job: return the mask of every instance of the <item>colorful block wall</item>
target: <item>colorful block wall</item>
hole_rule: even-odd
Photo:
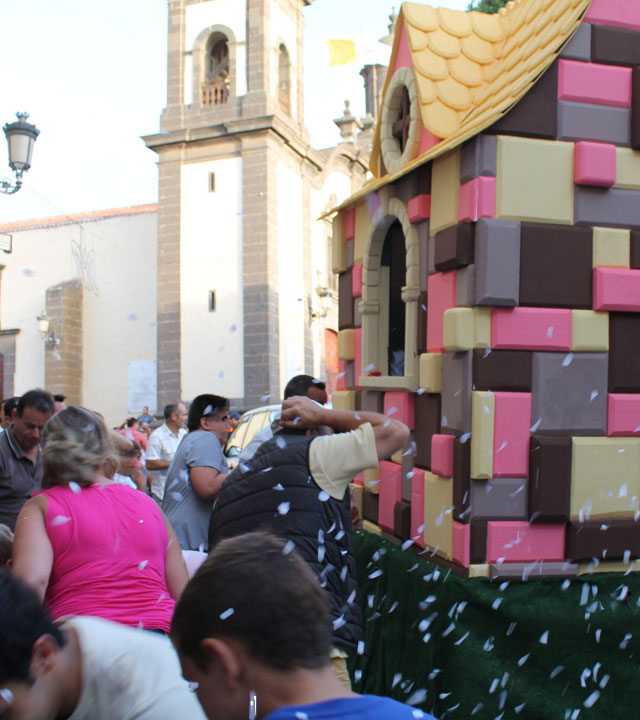
[[[355,409],[383,411],[406,422],[412,430],[412,450],[396,455],[381,467],[377,486],[362,489],[365,520],[397,543],[411,540],[440,562],[464,574],[482,566],[491,577],[516,577],[520,569],[537,564],[550,575],[572,575],[598,566],[622,569],[640,554],[640,16],[638,27],[611,21],[608,0],[601,0],[574,38],[528,94],[498,122],[464,144],[407,173],[341,211],[343,227],[369,220],[364,254],[340,273],[341,390],[354,392]],[[404,374],[381,372],[371,358],[370,328],[376,326],[376,343],[384,353],[390,319],[380,253],[391,214],[398,218],[405,236],[407,287],[417,278],[415,291],[402,290],[406,309],[405,346],[415,352],[415,364],[405,358]]]

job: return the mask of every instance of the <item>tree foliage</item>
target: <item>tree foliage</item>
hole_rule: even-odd
[[[490,14],[496,13],[507,4],[508,0],[472,0],[469,4],[467,10],[469,11],[473,10]]]

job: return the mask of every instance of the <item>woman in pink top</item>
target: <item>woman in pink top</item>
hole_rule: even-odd
[[[153,500],[137,490],[110,481],[102,473],[103,465],[113,453],[107,429],[102,420],[93,413],[80,407],[70,407],[51,417],[44,429],[42,457],[44,469],[43,491],[25,503],[18,518],[13,554],[14,572],[40,594],[54,619],[66,615],[86,615],[97,616],[130,626],[169,632],[174,605],[189,577],[173,530]]]

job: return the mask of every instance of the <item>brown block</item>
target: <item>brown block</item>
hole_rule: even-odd
[[[487,533],[487,521],[480,519],[471,519],[470,524],[470,564],[484,563],[486,559]]]
[[[427,310],[428,294],[424,292],[420,294],[418,302],[418,323],[417,350],[418,354],[427,353],[427,345],[426,341],[427,335]]]
[[[471,442],[469,437],[464,443],[457,436],[454,441],[453,489],[453,518],[457,521],[468,524],[470,517],[469,505],[470,501],[470,460]]]
[[[350,328],[354,327],[353,303],[352,286],[352,269],[340,274],[339,277],[339,329]]]
[[[365,412],[370,412],[383,413],[384,409],[384,393],[377,391],[362,390],[360,394],[360,407],[356,408]]]
[[[640,230],[631,230],[630,235],[630,269],[640,269]]]
[[[574,522],[568,523],[566,530],[565,556],[568,560],[577,561],[588,561],[594,558],[601,560],[622,560],[640,557],[640,523],[630,519],[622,520],[596,520],[579,523]]]
[[[532,374],[532,353],[527,351],[476,349],[473,353],[472,378],[473,387],[477,390],[483,390],[519,392],[531,392]]]
[[[530,579],[536,579],[560,577],[574,577],[578,575],[579,568],[578,564],[566,562],[548,562],[541,561],[532,563],[513,563],[491,564],[489,572],[491,579],[509,579],[526,581]]]
[[[608,368],[609,377],[608,384],[609,392],[640,392],[640,314],[634,313],[620,313],[610,312],[609,317],[609,340],[610,346]]]
[[[475,223],[463,222],[439,232],[435,235],[435,270],[444,271],[471,265],[474,261],[474,245]]]
[[[432,435],[441,433],[441,395],[424,393],[415,397],[415,428],[414,437],[416,444],[415,466],[429,470],[431,466],[431,445]]]
[[[420,194],[431,194],[431,163],[427,163],[399,179],[391,186],[396,197],[407,204],[410,199]]]
[[[518,103],[504,116],[484,132],[493,134],[514,135],[556,139],[557,135],[557,113],[558,79],[557,60],[551,66]]]
[[[585,227],[530,223],[522,223],[521,228],[520,278],[519,297],[520,305],[544,307],[582,308],[592,309],[592,229]]]
[[[346,266],[349,270],[354,266],[354,253],[355,239],[351,238],[345,242],[346,262]]]
[[[572,437],[532,436],[530,444],[529,489],[529,523],[543,523],[564,522],[569,519],[570,509],[572,458]]]
[[[631,146],[633,149],[640,150],[640,67],[634,67],[632,73],[632,97],[631,120]]]
[[[379,495],[371,492],[363,488],[362,505],[362,518],[371,522],[377,524],[378,520],[379,504]]]
[[[591,60],[595,63],[636,66],[640,66],[640,37],[637,31],[594,24],[591,28]]]
[[[395,504],[394,511],[394,534],[403,540],[407,540],[410,536],[411,532],[410,528],[411,520],[411,506],[409,502],[404,501],[400,501]]]

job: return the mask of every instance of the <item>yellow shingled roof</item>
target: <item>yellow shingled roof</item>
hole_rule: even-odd
[[[414,3],[403,3],[398,18],[390,66],[395,68],[402,32],[406,29],[423,126],[441,141],[417,158],[409,161],[401,170],[366,185],[359,196],[393,180],[416,166],[457,146],[495,122],[520,100],[555,59],[557,55],[576,30],[592,0],[512,0],[496,14],[439,9]],[[381,155],[380,126],[378,121],[372,149],[370,168],[375,177],[379,176]],[[392,76],[389,71],[383,92],[383,101]]]

